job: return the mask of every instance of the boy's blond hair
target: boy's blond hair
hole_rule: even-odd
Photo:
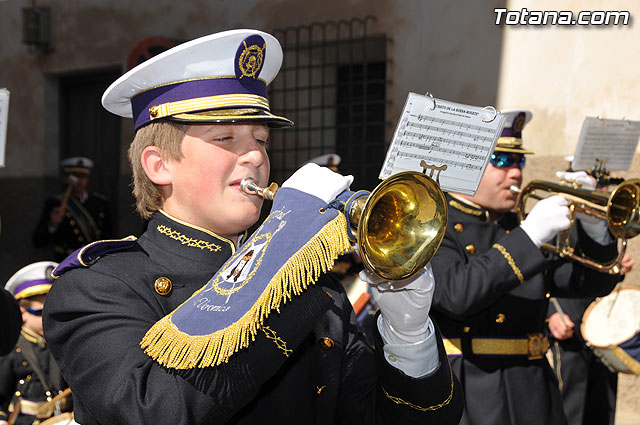
[[[132,183],[133,191],[136,201],[136,209],[143,219],[149,219],[153,213],[162,207],[164,202],[157,186],[147,176],[141,164],[142,151],[148,146],[155,146],[159,148],[164,158],[170,158],[178,160],[182,158],[181,143],[185,132],[188,126],[164,120],[147,124],[138,130],[128,150],[128,157],[133,170]]]

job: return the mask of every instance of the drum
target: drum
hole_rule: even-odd
[[[619,372],[640,375],[640,286],[628,284],[620,284],[607,296],[597,299],[591,303],[584,313],[581,326],[581,333],[587,344],[609,369],[613,372]]]

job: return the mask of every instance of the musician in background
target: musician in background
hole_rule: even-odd
[[[528,154],[533,153],[523,147],[522,130],[531,117],[529,110],[505,111],[506,125],[493,153],[475,196],[447,193],[449,217],[445,237],[432,262],[437,284],[434,294],[434,318],[442,330],[452,367],[463,383],[465,398],[465,411],[460,424],[560,425],[567,424],[556,379],[544,355],[549,346],[545,319],[550,295],[585,296],[603,295],[612,290],[619,278],[591,270],[541,250],[542,243],[551,241],[558,232],[570,227],[568,201],[557,195],[538,202],[520,225],[512,209],[516,206],[517,196],[509,187],[522,185],[522,171]],[[617,252],[615,241],[606,228],[607,224],[577,221],[578,243],[575,250],[597,260],[613,260]]]
[[[46,296],[53,280],[51,273],[57,264],[49,261],[42,261],[25,266],[14,274],[7,282],[5,288],[19,301],[23,324],[15,350],[0,359],[0,424],[9,422],[21,425],[31,425],[36,419],[37,409],[67,387],[57,366],[49,351],[43,334],[42,313]],[[54,414],[53,410],[49,412],[43,412],[39,419],[43,420]],[[61,407],[64,411],[67,407],[66,399]]]
[[[107,239],[111,237],[111,222],[109,202],[105,196],[95,192],[87,192],[90,175],[93,165],[93,161],[84,157],[70,157],[60,162],[66,191],[46,200],[39,222],[34,231],[32,239],[37,248],[52,245],[54,260],[60,262],[78,248],[100,239]]]
[[[555,303],[549,303],[548,322],[549,330],[552,336],[551,343],[554,370],[558,379],[565,412],[570,425],[614,425],[616,406],[618,377],[616,373],[609,370],[586,344],[580,332],[580,327],[585,310],[595,300],[594,296],[581,298],[566,298],[558,297],[557,301],[563,312],[556,311]],[[559,172],[557,176],[590,191],[596,189],[596,181],[584,172]],[[626,253],[622,261],[621,274],[627,274],[636,262]]]
[[[292,126],[291,120],[270,113],[266,89],[280,68],[283,53],[277,40],[269,34],[251,30],[235,30],[207,36],[182,44],[136,67],[116,81],[103,95],[103,105],[114,114],[133,118],[136,134],[129,151],[138,211],[151,221],[142,237],[97,243],[76,259],[71,257],[55,271],[58,278],[46,302],[45,333],[57,360],[73,391],[75,416],[80,424],[187,424],[270,423],[457,424],[462,410],[460,388],[450,369],[438,331],[428,316],[434,282],[429,267],[409,280],[395,283],[379,282],[378,301],[382,313],[376,322],[376,351],[366,344],[356,325],[352,308],[339,281],[326,274],[315,275],[316,281],[285,299],[284,291],[271,293],[271,300],[281,301],[278,311],[272,310],[245,347],[234,351],[241,333],[226,334],[224,341],[209,339],[210,334],[162,326],[177,317],[178,306],[198,315],[199,307],[216,309],[212,320],[189,322],[192,327],[225,325],[233,314],[246,312],[244,301],[265,292],[251,292],[279,278],[279,267],[270,272],[276,258],[294,256],[300,262],[330,248],[328,243],[312,243],[325,227],[314,232],[309,251],[289,252],[288,246],[302,239],[301,233],[314,223],[304,217],[334,216],[329,203],[349,186],[352,179],[313,164],[306,165],[285,182],[280,190],[304,200],[274,213],[281,225],[275,232],[290,232],[289,243],[270,243],[270,236],[241,246],[245,230],[258,219],[263,198],[242,192],[240,183],[249,176],[264,188],[269,182],[270,167],[267,148],[271,128]],[[224,296],[224,305],[184,302],[216,275],[224,281],[247,248],[257,253],[245,263],[248,273],[228,287],[215,286],[199,300]],[[313,263],[309,269],[292,266],[290,285],[322,267]],[[155,356],[173,343],[184,344],[186,356]],[[176,334],[177,338],[145,338],[157,328]],[[232,353],[219,364],[210,359],[228,348]],[[302,215],[303,226],[289,230],[293,218]],[[180,363],[198,358],[203,368]]]

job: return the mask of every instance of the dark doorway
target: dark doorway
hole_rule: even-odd
[[[118,185],[120,158],[120,118],[106,111],[101,104],[101,97],[106,88],[121,75],[121,68],[112,68],[104,70],[90,71],[61,76],[59,80],[60,118],[60,159],[75,156],[83,156],[94,160],[94,167],[89,184],[89,190],[97,192],[107,196],[112,206],[112,211],[115,212],[118,200]],[[117,214],[113,214],[113,228],[117,230]]]

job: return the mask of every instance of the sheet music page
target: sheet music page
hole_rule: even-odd
[[[379,176],[383,180],[395,174],[405,171],[424,171],[424,164],[440,168],[440,172],[426,174],[439,181],[442,190],[466,194],[474,196],[491,154],[504,125],[504,115],[494,110],[451,102],[410,92]]]
[[[640,138],[640,122],[636,121],[605,119],[586,117],[582,129],[572,164],[572,168],[576,170],[586,170],[594,168],[596,161],[604,161],[604,167],[608,170],[629,170]]]
[[[5,167],[5,153],[6,139],[8,120],[9,100],[9,96],[10,92],[4,88],[0,88],[0,167]]]

